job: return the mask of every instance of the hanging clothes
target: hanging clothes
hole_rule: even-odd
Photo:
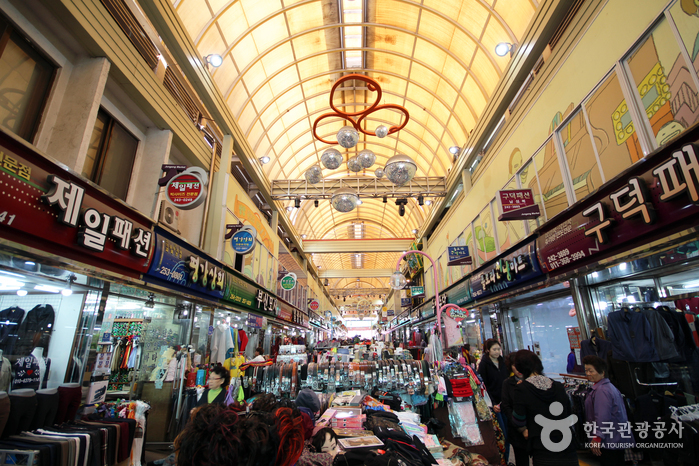
[[[0,349],[7,355],[15,355],[15,346],[18,336],[19,328],[25,313],[23,309],[14,306],[0,311]]]
[[[28,312],[25,318],[20,325],[16,345],[16,354],[20,356],[24,356],[30,353],[34,348],[34,339],[35,335],[44,333],[48,335],[53,331],[53,326],[55,318],[55,313],[53,307],[48,305],[38,305]],[[48,343],[43,347],[48,351]]]
[[[215,327],[211,345],[211,363],[222,363],[227,359],[226,354],[230,348],[234,347],[233,339],[230,330],[230,326],[224,322]]]
[[[658,355],[656,351],[654,338],[650,324],[645,316],[640,313],[633,312],[625,308],[624,310],[611,312],[608,316],[608,332],[609,338],[612,344],[613,353],[613,357],[620,360],[632,362],[645,362],[658,361]]]

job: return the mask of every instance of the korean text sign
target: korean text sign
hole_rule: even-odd
[[[542,266],[547,272],[562,273],[587,263],[594,262],[623,250],[655,240],[699,224],[699,150],[697,145],[684,142],[660,151],[635,165],[593,195],[590,200],[575,206],[557,224],[544,227],[537,241],[538,253]]]
[[[0,236],[22,245],[31,247],[128,276],[138,277],[147,270],[153,242],[152,221],[139,213],[73,174],[0,129],[0,181],[4,188],[0,198]]]

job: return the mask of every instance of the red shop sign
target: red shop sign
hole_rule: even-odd
[[[190,167],[183,172],[173,177],[166,185],[166,196],[169,202],[180,209],[187,210],[192,209],[202,204],[206,198],[207,174],[203,169],[196,167]]]
[[[530,189],[518,189],[514,190],[499,190],[498,202],[502,213],[497,219],[500,221],[531,219],[536,218],[540,216],[539,206],[534,201],[533,191]]]
[[[679,140],[641,161],[607,184],[583,202],[577,204],[558,216],[556,225],[544,225],[537,240],[537,254],[544,270],[549,273],[564,273],[581,266],[670,235],[699,224],[699,146],[689,143],[697,139],[697,130],[686,132]]]
[[[152,221],[99,189],[40,154],[23,142],[0,129],[0,237],[29,248],[33,248],[96,267],[136,278],[147,271],[153,239]]]
[[[316,311],[319,309],[320,305],[319,301],[315,299],[312,299],[309,304],[309,306],[310,310],[315,311]]]

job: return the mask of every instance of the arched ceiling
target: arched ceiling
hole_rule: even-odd
[[[174,6],[202,56],[220,54],[224,64],[210,72],[257,157],[271,157],[263,169],[269,179],[300,179],[309,167],[320,163],[320,156],[329,146],[313,138],[312,127],[317,116],[330,111],[330,90],[336,80],[348,73],[361,73],[378,81],[384,91],[380,104],[397,104],[409,110],[410,120],[404,129],[383,139],[362,135],[356,148],[343,152],[348,156],[366,148],[376,152],[376,164],[363,174],[370,177],[392,156],[402,152],[417,162],[417,176],[446,176],[453,163],[450,146],[463,146],[485,107],[511,57],[498,57],[493,51],[500,42],[518,43],[538,6],[538,0],[173,0]],[[311,202],[303,202],[301,208],[286,211],[298,232],[310,239],[346,238],[342,231],[354,221],[366,223],[365,238],[410,237],[425,221],[431,207],[410,200],[403,218],[394,202],[371,199],[349,214],[338,213],[324,200],[316,209]],[[362,111],[374,102],[375,96],[361,81],[349,81],[335,91],[334,105],[348,112]],[[364,127],[371,132],[380,125],[400,125],[402,113],[382,109],[364,120]],[[339,128],[347,123],[339,119],[324,119],[318,127],[320,137],[332,139]],[[349,268],[340,254],[327,257],[328,266]],[[323,177],[342,177],[348,174],[345,164],[335,171],[323,169]],[[377,267],[384,267],[395,253],[369,259]]]

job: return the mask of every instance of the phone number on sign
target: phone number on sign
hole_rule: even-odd
[[[581,259],[585,257],[585,253],[582,251],[573,252],[572,255],[568,249],[564,249],[548,256],[547,259],[548,265],[550,270],[558,268],[566,265]]]

